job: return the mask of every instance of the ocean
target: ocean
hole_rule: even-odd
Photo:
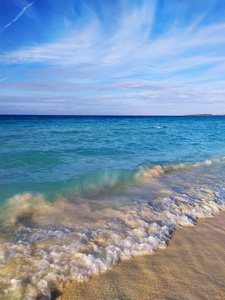
[[[61,288],[65,282],[72,279],[80,281],[88,279],[94,274],[106,271],[123,259],[129,259],[133,256],[152,253],[159,248],[166,248],[177,226],[194,226],[198,218],[215,216],[225,207],[225,116],[146,117],[76,116],[2,116],[0,118],[0,227],[0,299],[51,299],[52,292]]]

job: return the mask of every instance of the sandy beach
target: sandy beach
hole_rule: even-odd
[[[193,300],[225,300],[225,52],[225,0],[65,0],[0,0],[0,133],[0,300]]]
[[[58,300],[87,299],[162,299],[173,300],[183,299],[188,300],[207,299],[220,300],[225,299],[225,213],[224,211],[212,218],[199,219],[195,227],[181,227],[176,230],[171,241],[165,250],[159,250],[152,255],[139,256],[126,261],[122,261],[112,269],[107,272],[92,277],[89,281],[81,283],[73,282],[68,283],[61,292],[62,294],[57,298]]]

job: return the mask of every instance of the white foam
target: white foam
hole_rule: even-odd
[[[6,243],[1,251],[1,266],[11,269],[7,277],[10,288],[6,289],[6,295],[12,299],[20,297],[24,299],[34,299],[39,295],[48,298],[51,291],[61,286],[66,279],[71,278],[81,281],[88,279],[91,275],[100,273],[115,265],[121,259],[128,259],[135,255],[151,253],[160,247],[165,248],[172,231],[178,226],[193,225],[196,218],[199,217],[211,216],[219,212],[220,206],[212,201],[207,201],[194,205],[182,205],[171,203],[171,199],[168,198],[158,209],[158,211],[154,211],[146,204],[141,205],[136,211],[124,216],[124,219],[114,220],[114,222],[118,222],[120,231],[110,229],[112,228],[92,232],[84,230],[80,235],[80,240],[75,240],[70,235],[70,231],[50,230],[37,229],[35,230],[29,228],[30,235],[28,242],[22,241]],[[48,248],[48,242],[45,246],[44,240],[55,239],[64,243],[54,244]],[[134,221],[131,228],[126,221],[127,218]],[[133,225],[138,218],[141,225],[135,228]],[[149,221],[142,219],[142,213],[145,212],[145,217],[149,215]],[[157,221],[151,221],[152,214],[156,217]],[[42,248],[36,246],[41,240],[42,242]],[[11,268],[13,264],[16,268]]]
[[[224,189],[216,186],[215,189],[197,185],[188,187],[187,183],[187,191],[179,193],[167,188],[165,195],[152,200],[138,200],[130,206],[115,208],[103,208],[99,213],[93,212],[92,217],[95,218],[91,227],[84,220],[82,224],[73,222],[72,218],[77,211],[85,213],[76,203],[70,203],[63,198],[54,205],[48,203],[42,195],[25,194],[16,196],[10,199],[4,213],[9,220],[2,219],[2,225],[9,234],[8,238],[0,244],[0,286],[5,292],[4,296],[9,299],[24,299],[31,300],[41,296],[45,299],[50,299],[52,290],[60,288],[67,279],[75,279],[79,281],[87,280],[91,275],[103,272],[112,267],[121,259],[128,259],[135,255],[148,254],[153,252],[160,248],[165,248],[174,230],[179,226],[194,226],[198,217],[212,217],[225,207],[223,197]],[[159,165],[152,168],[144,169],[142,175],[146,178],[165,176],[165,169]],[[43,226],[48,218],[57,211],[58,224],[54,222],[54,226]],[[32,222],[29,226],[20,221],[23,216],[30,216]],[[70,228],[64,224],[71,224]]]
[[[225,157],[220,157],[222,158],[206,159],[206,160],[191,164],[183,163],[177,164],[163,165],[162,167],[164,171],[171,171],[176,170],[174,171],[180,170],[193,168],[203,166],[208,166],[214,164],[220,164],[225,162]]]

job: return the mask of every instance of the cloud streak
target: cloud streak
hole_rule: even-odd
[[[60,35],[54,35],[55,31],[50,30],[51,39],[44,40],[40,43],[27,43],[26,46],[17,47],[0,55],[0,60],[5,71],[1,74],[3,78],[10,76],[10,80],[0,82],[1,95],[5,95],[10,103],[23,101],[18,96],[24,97],[24,102],[32,106],[32,101],[37,105],[36,99],[40,98],[41,105],[57,102],[59,108],[61,103],[75,108],[80,106],[94,109],[93,113],[99,110],[103,111],[117,105],[123,108],[125,113],[125,102],[131,113],[139,104],[145,113],[144,108],[163,105],[200,105],[218,103],[222,106],[225,96],[223,89],[225,58],[224,52],[225,42],[225,18],[209,20],[208,16],[211,8],[205,11],[198,9],[190,18],[177,20],[177,15],[183,15],[183,6],[176,14],[170,10],[166,11],[165,18],[162,17],[162,7],[157,7],[157,1],[129,1],[117,1],[120,5],[110,23],[108,19],[106,24],[104,17],[108,16],[105,10],[110,1],[99,4],[98,10],[94,10],[90,5],[97,5],[84,0],[85,5],[79,10],[80,16],[65,17],[67,30],[62,29],[62,22],[54,28],[61,28]],[[22,10],[20,14],[10,23],[5,26],[3,30],[17,20],[35,2],[32,2]],[[190,11],[194,10],[195,6],[192,2],[187,1]],[[76,10],[72,9],[65,15],[74,14]],[[174,0],[169,3],[176,3],[176,8],[180,2]],[[169,26],[166,20],[172,18]],[[72,6],[76,1],[68,1]],[[42,27],[48,29],[45,22]],[[50,8],[54,9],[56,1]],[[59,7],[64,4],[58,2]],[[3,96],[0,101],[5,101]]]
[[[188,85],[151,82],[144,80],[126,79],[111,84],[87,85],[71,83],[49,82],[17,82],[12,84],[4,82],[0,83],[0,87],[11,87],[11,95],[3,96],[0,97],[1,101],[13,101],[17,99],[21,101],[31,102],[35,99],[40,102],[46,103],[48,102],[81,103],[90,104],[92,100],[100,105],[104,105],[113,101],[120,103],[125,101],[144,104],[145,103],[178,103],[180,102],[185,103],[218,103],[223,102],[225,95],[225,90],[214,89],[209,91],[202,91],[200,87],[192,88]],[[33,95],[19,96],[18,91],[34,92]],[[16,96],[13,90],[15,88]],[[92,92],[90,96],[90,91]]]
[[[27,9],[35,3],[35,1],[32,2],[23,8],[21,12],[9,23],[6,25],[1,29],[0,30],[1,33],[3,31],[10,26],[15,22],[25,13]]]
[[[96,17],[88,24],[81,29],[74,29],[72,33],[58,41],[36,46],[23,48],[23,49],[6,53],[0,56],[1,61],[6,64],[29,64],[38,63],[42,65],[46,64],[50,66],[64,68],[71,65],[86,64],[95,65],[100,72],[112,77],[119,73],[123,76],[153,74],[156,76],[170,76],[176,73],[195,69],[201,67],[205,67],[209,68],[225,61],[224,53],[222,49],[225,45],[225,38],[224,33],[225,27],[225,23],[212,24],[201,28],[195,28],[198,18],[194,23],[192,30],[183,31],[183,28],[172,28],[155,39],[151,38],[152,32],[152,23],[155,17],[153,8],[149,9],[145,7],[127,15],[125,13],[118,22],[118,28],[109,35],[104,33],[103,23]]]

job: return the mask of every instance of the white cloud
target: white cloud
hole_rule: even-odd
[[[10,94],[8,91],[8,95],[0,97],[0,102],[6,102],[21,101],[30,103],[38,101],[44,103],[50,102],[61,103],[72,103],[76,105],[82,104],[87,106],[94,103],[96,104],[105,106],[116,101],[121,104],[125,101],[133,105],[137,104],[158,103],[164,104],[169,103],[219,103],[224,101],[225,95],[225,90],[214,89],[209,91],[194,87],[194,89],[187,85],[152,82],[144,80],[136,80],[130,79],[128,80],[121,80],[112,84],[86,85],[70,83],[50,82],[17,82],[12,84],[5,82],[0,83],[0,88],[11,87]],[[20,90],[28,92],[28,95],[18,95],[18,91],[22,91]],[[90,96],[90,91],[92,92]]]
[[[30,76],[25,75],[25,81],[9,82],[1,82],[0,86],[3,90],[11,88],[12,92],[21,91],[28,93],[46,93],[44,99],[59,101],[67,99],[69,103],[76,105],[83,103],[93,104],[91,97],[95,103],[102,103],[105,107],[111,103],[117,103],[121,105],[125,101],[133,107],[138,103],[144,105],[149,103],[154,104],[158,103],[165,104],[171,103],[175,104],[182,103],[219,103],[224,101],[225,93],[219,88],[224,88],[223,83],[225,59],[224,51],[225,41],[225,23],[219,23],[208,25],[198,25],[206,18],[206,14],[198,16],[186,27],[178,27],[176,23],[167,30],[155,37],[153,35],[153,25],[156,17],[154,1],[147,1],[138,7],[125,8],[112,30],[106,31],[103,24],[97,14],[92,16],[89,23],[79,29],[75,29],[62,39],[57,41],[24,48],[3,54],[0,57],[3,64],[38,64],[42,69],[30,70]],[[215,86],[215,78],[219,81],[219,85]],[[50,92],[53,98],[49,97]],[[48,69],[43,68],[47,65]]]
[[[154,17],[154,10],[152,9],[148,14],[143,10],[137,11],[130,15],[123,16],[117,30],[110,36],[106,36],[101,27],[101,24],[97,18],[81,30],[75,30],[70,35],[58,42],[25,48],[14,52],[4,54],[0,56],[1,61],[6,64],[17,63],[15,64],[26,63],[30,64],[38,62],[61,68],[68,66],[82,64],[95,64],[97,71],[110,77],[119,76],[126,76],[142,74],[148,75],[151,77],[163,75],[168,77],[177,72],[188,71],[201,67],[205,67],[209,68],[216,64],[224,63],[225,59],[224,54],[222,50],[225,43],[225,36],[224,34],[225,24],[217,24],[209,26],[191,32],[184,32],[183,29],[172,29],[161,36],[154,40],[151,39],[151,24]],[[82,73],[82,67],[80,69]]]

